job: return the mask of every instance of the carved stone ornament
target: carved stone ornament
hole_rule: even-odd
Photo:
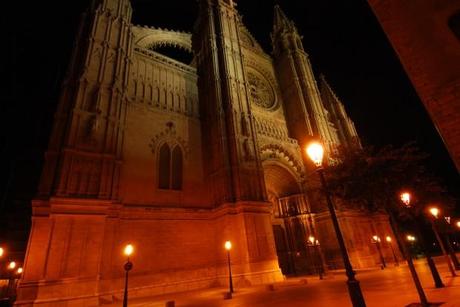
[[[181,147],[184,153],[184,158],[188,157],[191,151],[191,150],[187,142],[182,138],[178,136],[173,122],[166,122],[166,129],[155,135],[151,140],[149,144],[150,150],[151,148],[152,154],[156,152],[161,144],[166,143],[172,148],[177,144]]]
[[[248,79],[250,94],[250,98],[253,103],[260,107],[268,109],[273,108],[275,104],[275,95],[273,89],[267,80],[261,76],[251,72],[248,72]]]

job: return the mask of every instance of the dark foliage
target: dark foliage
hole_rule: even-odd
[[[439,180],[428,171],[424,164],[428,156],[412,143],[399,147],[387,146],[380,149],[370,148],[347,150],[340,150],[340,162],[325,168],[330,192],[350,205],[365,208],[371,211],[383,210],[396,212],[403,218],[406,211],[400,199],[400,192],[409,191],[412,195],[411,208],[418,216],[429,204],[436,204],[447,211],[455,204],[454,199],[449,196]]]

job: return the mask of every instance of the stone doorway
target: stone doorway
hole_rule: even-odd
[[[279,265],[284,275],[308,274],[312,274],[316,272],[320,263],[316,252],[307,246],[306,241],[309,236],[314,234],[312,217],[309,206],[302,188],[301,182],[293,172],[283,164],[272,161],[270,162],[264,162],[264,173],[268,197],[273,206],[272,225]]]

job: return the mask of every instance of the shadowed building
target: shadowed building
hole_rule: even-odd
[[[460,170],[460,17],[460,0],[420,0],[414,1],[382,0],[368,0],[368,1],[397,54],[402,64],[445,144],[448,151],[459,172]]]
[[[223,244],[227,239],[233,242],[232,259],[236,287],[277,281],[287,274],[313,272],[318,261],[323,261],[330,269],[342,266],[341,257],[327,210],[322,197],[307,194],[307,189],[318,184],[313,165],[305,159],[303,147],[313,139],[321,139],[330,154],[340,146],[360,146],[356,131],[342,104],[324,79],[318,84],[296,27],[276,6],[272,36],[273,55],[266,54],[244,25],[232,0],[199,1],[199,14],[193,34],[131,25],[131,6],[128,0],[98,0],[84,14],[58,107],[37,197],[33,201],[32,227],[26,257],[24,277],[18,291],[17,305],[64,306],[68,303],[84,306],[97,305],[121,296],[123,284],[123,264],[122,247],[129,242],[135,246],[130,285],[131,296],[150,295],[227,284],[226,256]],[[357,267],[375,266],[379,261],[371,241],[372,234],[383,236],[391,233],[386,215],[339,209],[338,214],[353,264]],[[191,62],[184,63],[161,53],[165,46],[180,48],[190,53]],[[322,252],[318,255],[307,247],[306,241],[309,234],[319,238]],[[387,248],[383,251],[391,259],[391,250]]]

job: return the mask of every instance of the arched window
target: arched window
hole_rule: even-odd
[[[179,146],[175,146],[172,153],[172,170],[171,174],[172,180],[172,189],[177,190],[181,190],[182,186],[182,152]]]
[[[170,174],[171,154],[169,146],[166,143],[161,146],[159,156],[159,188],[162,189],[169,189],[170,185]]]
[[[459,39],[460,41],[460,11],[459,11],[449,18],[448,24],[453,33],[456,35],[457,39]]]
[[[183,157],[181,148],[177,145],[173,147],[172,153],[169,145],[165,143],[160,147],[159,156],[159,183],[158,187],[162,189],[182,190]]]

